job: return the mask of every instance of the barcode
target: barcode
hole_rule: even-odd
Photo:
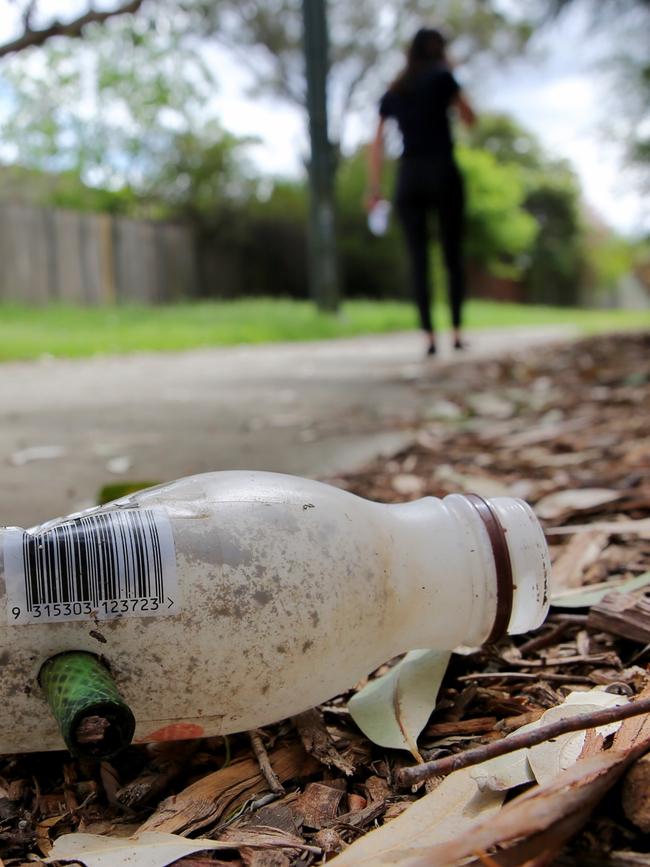
[[[168,517],[158,510],[125,509],[91,514],[63,521],[36,533],[20,533],[20,544],[17,538],[5,545],[5,569],[8,579],[9,619],[18,622],[76,619],[102,619],[124,616],[151,616],[173,613],[177,595],[174,547]]]

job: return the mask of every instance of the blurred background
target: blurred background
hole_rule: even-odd
[[[258,297],[307,298],[308,135],[302,4],[297,0],[146,0],[125,3],[66,0],[2,0],[0,22],[0,300],[28,304],[59,302],[86,305]],[[338,299],[400,299],[408,295],[403,249],[395,227],[384,240],[370,238],[361,204],[366,180],[364,147],[373,134],[378,99],[402,63],[403,48],[421,23],[441,24],[451,36],[455,72],[479,112],[479,125],[460,136],[459,154],[469,196],[468,249],[473,297],[546,305],[643,308],[648,306],[648,210],[644,206],[650,156],[649,69],[650,5],[644,0],[459,0],[386,2],[330,0],[326,11],[329,36],[328,130],[337,209]]]
[[[368,143],[375,133],[378,100],[403,64],[405,46],[422,24],[445,28],[455,73],[479,115],[473,129],[456,131],[457,153],[467,189],[470,358],[589,331],[635,328],[650,323],[650,216],[645,198],[650,180],[650,2],[642,0],[354,0],[0,0],[0,361],[0,444],[1,522],[26,524],[94,503],[102,486],[114,479],[159,482],[193,472],[241,466],[329,476],[397,447],[432,412],[455,418],[459,407],[434,408],[427,391],[402,239],[394,219],[381,239],[369,233],[364,205]],[[440,254],[433,240],[437,323],[448,323]],[[390,198],[400,136],[389,129],[383,194]],[[361,341],[323,343],[337,336]],[[173,357],[163,350],[194,350]]]

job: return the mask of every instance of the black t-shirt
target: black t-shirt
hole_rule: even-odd
[[[391,117],[396,119],[403,137],[403,156],[451,156],[453,145],[448,115],[448,108],[460,88],[452,73],[447,67],[439,66],[422,73],[405,91],[387,91],[381,99],[379,107],[380,115],[385,118]]]

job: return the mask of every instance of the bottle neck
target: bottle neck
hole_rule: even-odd
[[[511,498],[483,499],[474,495],[453,494],[443,499],[430,498],[389,507],[399,530],[394,535],[394,620],[405,650],[420,647],[448,649],[461,644],[474,646],[497,640],[507,633],[524,632],[541,625],[548,611],[548,577],[550,573],[548,553],[542,531],[531,509],[522,501]]]

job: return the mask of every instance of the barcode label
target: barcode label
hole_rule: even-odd
[[[5,532],[4,561],[9,621],[16,624],[158,616],[176,614],[179,609],[175,551],[170,521],[162,510],[122,509],[91,514],[65,520],[34,533],[11,529]]]

